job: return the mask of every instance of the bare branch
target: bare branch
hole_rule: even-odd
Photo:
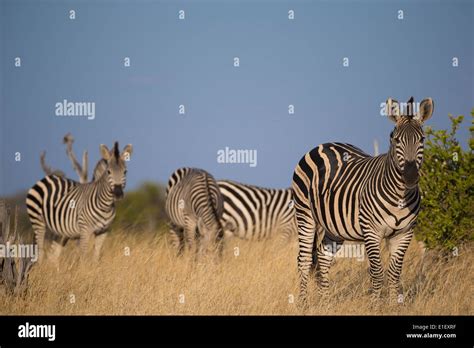
[[[7,239],[6,232],[6,228],[5,223],[7,219],[7,208],[5,200],[1,199],[0,200],[0,229],[1,227],[0,234],[0,243],[2,244],[6,243]]]
[[[88,153],[86,149],[83,153],[82,160],[82,165],[84,176],[84,182],[87,182],[88,180]]]
[[[87,171],[88,163],[87,165],[88,159],[88,155],[87,157],[86,151],[83,155],[83,166],[81,166],[76,157],[74,153],[72,148],[74,141],[74,139],[71,133],[67,133],[63,139],[63,143],[67,145],[66,152],[72,163],[73,167],[77,174],[81,183],[86,183],[88,180],[88,175]]]
[[[379,146],[377,138],[376,140],[375,138],[373,143],[374,147],[374,156],[378,156],[379,154]]]
[[[13,235],[15,240],[17,240],[19,237],[18,233],[18,229],[19,211],[19,207],[17,206],[15,206],[14,211],[13,229]]]
[[[46,175],[53,175],[60,176],[64,177],[66,175],[62,171],[54,169],[54,170],[48,165],[47,164],[45,159],[46,153],[47,152],[43,151],[40,156],[40,158],[41,166]]]
[[[41,166],[46,175],[51,175],[53,172],[52,168],[47,165],[45,159],[46,153],[47,152],[43,151],[40,156],[40,160]]]
[[[86,151],[83,152],[82,161],[82,166],[78,161],[73,151],[73,147],[74,139],[71,133],[67,133],[63,139],[63,143],[66,144],[66,152],[73,166],[73,168],[76,172],[79,178],[79,182],[84,183],[88,183],[88,152]],[[51,168],[46,162],[46,153],[47,152],[43,151],[40,156],[41,166],[46,175],[55,175],[65,177],[64,172]],[[101,162],[96,165],[96,168],[100,174],[103,172],[101,169],[103,167]],[[96,179],[100,176],[96,175]]]

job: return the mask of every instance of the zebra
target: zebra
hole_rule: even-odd
[[[220,221],[223,213],[223,200],[217,184],[212,175],[201,169],[184,167],[178,169],[170,176],[166,190],[166,195],[165,210],[171,222],[170,227],[171,234],[177,237],[178,251],[179,256],[184,251],[185,245],[189,249],[193,248],[196,241],[196,253],[199,255],[212,248],[213,245],[218,247],[219,254],[222,255],[222,249],[223,229]]]
[[[296,235],[296,222],[294,217],[294,213],[291,188],[285,189],[270,189],[249,185],[243,184],[228,180],[218,180],[217,182],[224,201],[224,209],[222,223],[225,232],[242,239],[255,240],[261,240],[270,238],[274,236],[278,236],[284,241],[288,240],[291,236]]]
[[[27,212],[35,234],[35,238],[39,249],[39,262],[45,257],[44,242],[46,229],[50,230],[55,238],[52,243],[53,255],[56,262],[62,249],[69,239],[79,239],[79,246],[84,255],[88,251],[91,239],[94,235],[94,259],[98,260],[107,231],[115,217],[115,202],[123,197],[127,174],[126,162],[132,154],[132,144],[126,145],[121,154],[116,141],[111,151],[105,144],[100,146],[102,175],[91,182],[82,184],[60,175],[49,175],[40,180],[28,191],[26,199]]]
[[[101,178],[101,177],[107,168],[107,162],[105,159],[101,158],[96,164],[93,171],[92,182],[93,182]]]
[[[298,232],[299,251],[297,259],[300,282],[300,306],[307,308],[307,281],[314,261],[319,292],[326,296],[329,284],[328,272],[334,256],[325,246],[328,241],[340,245],[345,241],[363,241],[369,261],[369,274],[371,278],[371,295],[373,300],[380,297],[384,273],[381,262],[381,240],[387,238],[391,255],[387,273],[389,280],[390,298],[403,302],[403,296],[400,286],[400,278],[404,255],[412,238],[413,232],[420,206],[420,193],[418,187],[419,171],[422,164],[424,136],[422,125],[433,115],[434,103],[430,97],[421,102],[417,113],[414,112],[414,102],[413,97],[407,103],[408,112],[402,114],[398,101],[389,98],[387,102],[388,117],[396,124],[390,135],[390,147],[388,153],[373,157],[354,146],[342,143],[328,143],[320,145],[304,155],[295,168],[292,184]]]

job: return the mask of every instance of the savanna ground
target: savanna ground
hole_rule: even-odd
[[[165,236],[150,232],[114,231],[105,242],[100,264],[79,263],[79,252],[75,242],[70,242],[63,253],[59,271],[49,262],[32,268],[26,293],[22,296],[12,296],[0,295],[0,314],[67,315],[109,314],[114,315],[150,315],[155,314],[178,315],[296,315],[301,314],[296,305],[298,286],[296,262],[297,244],[295,239],[285,246],[280,246],[276,241],[262,242],[251,242],[233,239],[227,241],[223,259],[220,263],[206,262],[196,264],[189,255],[177,258]],[[425,254],[422,273],[422,252],[417,243],[413,241],[406,255],[402,277],[405,299],[403,304],[389,304],[386,299],[372,305],[368,291],[370,285],[367,258],[362,261],[352,258],[338,258],[330,271],[330,297],[325,301],[319,300],[315,287],[310,288],[310,308],[305,314],[322,315],[349,315],[353,314],[372,315],[404,314],[411,315],[454,315],[474,313],[472,295],[474,258],[472,245],[460,249],[457,257],[442,259],[437,252],[430,251]],[[384,260],[387,261],[387,251],[384,247]]]

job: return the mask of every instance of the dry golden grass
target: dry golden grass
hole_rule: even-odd
[[[63,254],[59,273],[51,263],[34,267],[30,276],[28,291],[23,297],[0,296],[0,314],[65,315],[111,314],[116,315],[126,314],[139,315],[163,314],[190,315],[196,314],[239,315],[293,315],[302,314],[297,308],[296,303],[290,303],[291,294],[297,299],[298,285],[296,266],[297,245],[295,240],[285,247],[279,247],[276,242],[250,242],[234,239],[228,241],[222,262],[194,264],[188,256],[177,258],[165,239],[150,233],[115,232],[106,239],[100,264],[79,263],[77,246],[71,241]],[[412,243],[406,256],[402,278],[406,302],[402,305],[390,304],[383,300],[372,306],[368,293],[369,285],[368,264],[366,258],[362,261],[338,258],[330,272],[331,285],[329,298],[324,302],[318,298],[315,286],[310,289],[310,308],[307,314],[323,315],[378,314],[437,315],[473,314],[472,290],[474,257],[472,247],[465,247],[458,256],[447,261],[437,260],[435,253],[425,256],[425,272],[420,277],[421,253],[416,243]],[[239,256],[234,255],[234,247],[239,247]],[[125,255],[125,247],[130,248],[130,256]]]

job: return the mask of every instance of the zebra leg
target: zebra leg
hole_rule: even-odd
[[[317,278],[319,274],[318,257],[318,252],[319,248],[324,248],[325,245],[321,245],[321,243],[318,243],[318,239],[317,241],[318,236],[324,236],[324,230],[320,225],[316,225],[316,232],[314,238],[313,248],[312,255],[312,261],[310,269],[310,276],[315,277]],[[326,238],[323,238],[323,242],[326,241]],[[324,252],[324,249],[322,249],[322,252]]]
[[[207,251],[208,249],[211,237],[210,235],[211,231],[206,227],[204,222],[201,216],[198,220],[197,227],[198,233],[196,237],[196,256],[198,257],[202,255],[204,251]]]
[[[300,206],[299,204],[295,204],[295,210],[297,225],[299,250],[297,259],[300,282],[299,304],[304,309],[308,307],[307,290],[307,285],[311,266],[313,262],[313,255],[314,243],[317,242],[316,234],[317,226],[313,218],[310,208],[306,206]]]
[[[59,272],[59,259],[64,246],[66,245],[69,239],[70,238],[64,237],[58,237],[52,241],[51,249],[51,253],[52,257],[51,260],[56,267],[56,268]]]
[[[184,248],[184,229],[173,225],[174,226],[170,226],[169,232],[169,236],[170,238],[172,247],[176,249],[177,251],[177,256],[178,256],[182,255]]]
[[[43,221],[39,221],[34,224],[33,228],[34,230],[36,243],[38,247],[38,262],[41,263],[43,262],[47,255],[46,256],[44,245],[45,239],[46,227]]]
[[[411,228],[408,232],[397,235],[389,239],[390,260],[388,270],[387,272],[388,276],[390,291],[390,301],[396,301],[399,303],[403,303],[403,294],[402,290],[400,286],[400,279],[402,268],[404,256],[413,236],[413,231]]]
[[[218,230],[217,235],[215,241],[217,248],[217,249],[219,260],[221,260],[223,256],[224,246],[224,236],[225,238],[224,231],[224,230],[221,226]]]
[[[329,270],[333,263],[335,255],[338,250],[331,250],[326,248],[326,244],[324,242],[319,245],[316,251],[317,259],[317,263],[315,271],[316,279],[318,287],[318,292],[323,296],[327,296],[329,287]],[[339,246],[343,244],[339,242],[332,244]]]
[[[101,252],[102,247],[104,242],[107,235],[108,234],[104,232],[98,235],[95,235],[94,242],[94,261],[97,262],[100,260]]]
[[[89,231],[82,231],[80,235],[79,242],[79,246],[82,253],[82,257],[86,259],[90,250],[90,247],[92,235],[93,233]]]
[[[368,257],[369,263],[369,274],[371,278],[372,288],[371,286],[372,299],[375,300],[379,298],[381,293],[383,278],[384,274],[380,256],[381,252],[380,244],[381,242],[381,238],[371,231],[364,231],[364,237],[366,252]]]
[[[185,222],[184,233],[184,240],[188,250],[191,250],[194,246],[197,234],[197,223],[191,219],[187,218],[186,218]]]
[[[217,251],[219,258],[222,254],[223,250],[223,230],[218,222],[211,222],[210,224],[206,225],[205,221],[201,216],[198,220],[197,227],[198,233],[196,237],[197,246],[196,251],[198,256],[202,255],[209,252],[213,253]]]

